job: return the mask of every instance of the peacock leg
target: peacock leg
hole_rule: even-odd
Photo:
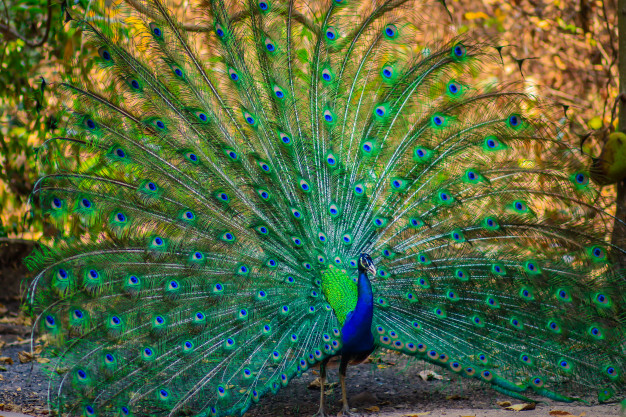
[[[348,417],[357,416],[357,414],[352,413],[348,404],[347,394],[346,387],[346,381],[345,383],[346,376],[347,366],[350,359],[347,357],[342,355],[339,370],[340,379],[342,394],[342,401],[343,405],[342,410],[342,416]]]
[[[320,367],[320,402],[319,411],[312,417],[328,417],[325,411],[325,392],[326,370],[326,366],[330,358],[326,358],[321,362]]]

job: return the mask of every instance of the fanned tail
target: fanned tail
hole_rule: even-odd
[[[477,378],[518,399],[533,394],[571,402],[570,385],[598,388],[601,401],[623,388],[625,375],[623,273],[612,270],[612,260],[625,254],[623,242],[614,246],[604,241],[614,219],[595,207],[600,194],[590,185],[583,159],[568,145],[563,123],[553,123],[555,111],[513,87],[476,81],[485,63],[498,61],[485,43],[448,35],[437,26],[422,22],[434,5],[410,0],[300,2],[211,0],[185,10],[171,10],[159,0],[130,0],[107,11],[113,19],[76,21],[92,46],[98,75],[88,87],[69,78],[58,86],[71,115],[65,136],[51,141],[50,162],[55,172],[41,178],[35,189],[46,215],[60,230],[52,250],[33,255],[29,264],[39,271],[30,289],[30,299],[38,314],[35,326],[50,335],[50,402],[63,413],[91,415],[240,415],[265,394],[275,392],[313,364],[340,351],[341,327],[321,288],[323,274],[331,265],[352,275],[360,252],[371,252],[380,268],[374,280],[375,324],[379,345],[416,355],[466,376]],[[341,283],[345,295],[357,293],[350,280]]]

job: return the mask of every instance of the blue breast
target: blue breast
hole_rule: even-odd
[[[371,285],[366,273],[360,271],[358,282],[358,297],[356,306],[354,310],[348,314],[345,322],[342,328],[342,354],[352,354],[365,352],[373,350],[374,346],[374,340],[371,330],[373,315],[373,295]]]

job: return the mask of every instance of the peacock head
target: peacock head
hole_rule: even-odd
[[[373,260],[372,260],[371,256],[365,253],[364,253],[360,255],[358,264],[358,268],[359,272],[369,272],[373,275],[376,275],[377,270]]]

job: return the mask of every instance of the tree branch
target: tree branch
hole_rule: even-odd
[[[0,32],[4,35],[7,40],[19,39],[23,41],[27,46],[34,48],[42,46],[47,40],[50,32],[51,26],[52,16],[52,9],[51,0],[48,0],[47,4],[48,6],[48,12],[47,16],[46,27],[44,35],[40,41],[36,42],[31,41],[23,35],[22,35],[12,28],[10,26],[8,20],[6,25],[0,22]]]

